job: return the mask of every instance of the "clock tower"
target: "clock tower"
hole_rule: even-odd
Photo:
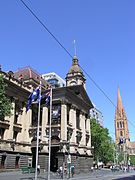
[[[66,86],[82,85],[83,85],[85,89],[85,82],[86,80],[82,71],[79,65],[77,56],[74,56],[72,62],[72,64],[69,71],[68,72],[66,76]]]

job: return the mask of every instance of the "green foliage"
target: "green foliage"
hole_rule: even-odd
[[[123,148],[119,148],[121,147],[117,148],[118,158],[118,162],[119,164],[123,164],[124,162],[124,153]]]
[[[130,161],[131,165],[135,165],[135,155],[130,155]]]
[[[113,155],[114,143],[113,145],[112,140],[110,136],[109,135],[108,129],[106,128],[101,127],[99,123],[97,123],[95,119],[91,119],[91,143],[94,148],[94,160],[96,161],[98,161],[96,160],[101,161],[106,164],[111,161],[113,161]]]
[[[11,101],[6,97],[5,92],[6,84],[5,83],[2,75],[0,75],[0,120],[3,120],[5,116],[7,116],[11,115],[11,111],[12,107]]]

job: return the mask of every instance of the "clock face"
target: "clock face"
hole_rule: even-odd
[[[76,81],[72,81],[71,80],[70,85],[76,85],[78,83]]]

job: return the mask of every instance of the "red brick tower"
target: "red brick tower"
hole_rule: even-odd
[[[117,102],[117,106],[115,114],[115,132],[116,144],[118,144],[121,142],[119,141],[124,141],[124,143],[129,144],[129,135],[128,126],[128,122],[124,108],[122,103],[122,99],[121,97],[119,88],[118,87]]]

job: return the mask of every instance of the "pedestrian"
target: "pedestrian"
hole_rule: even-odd
[[[75,171],[75,166],[73,165],[72,164],[70,168],[71,170],[71,175],[73,178]]]
[[[57,171],[58,175],[60,175],[61,178],[63,178],[63,167],[61,165]]]
[[[38,165],[37,168],[37,173],[40,174],[40,165]]]

